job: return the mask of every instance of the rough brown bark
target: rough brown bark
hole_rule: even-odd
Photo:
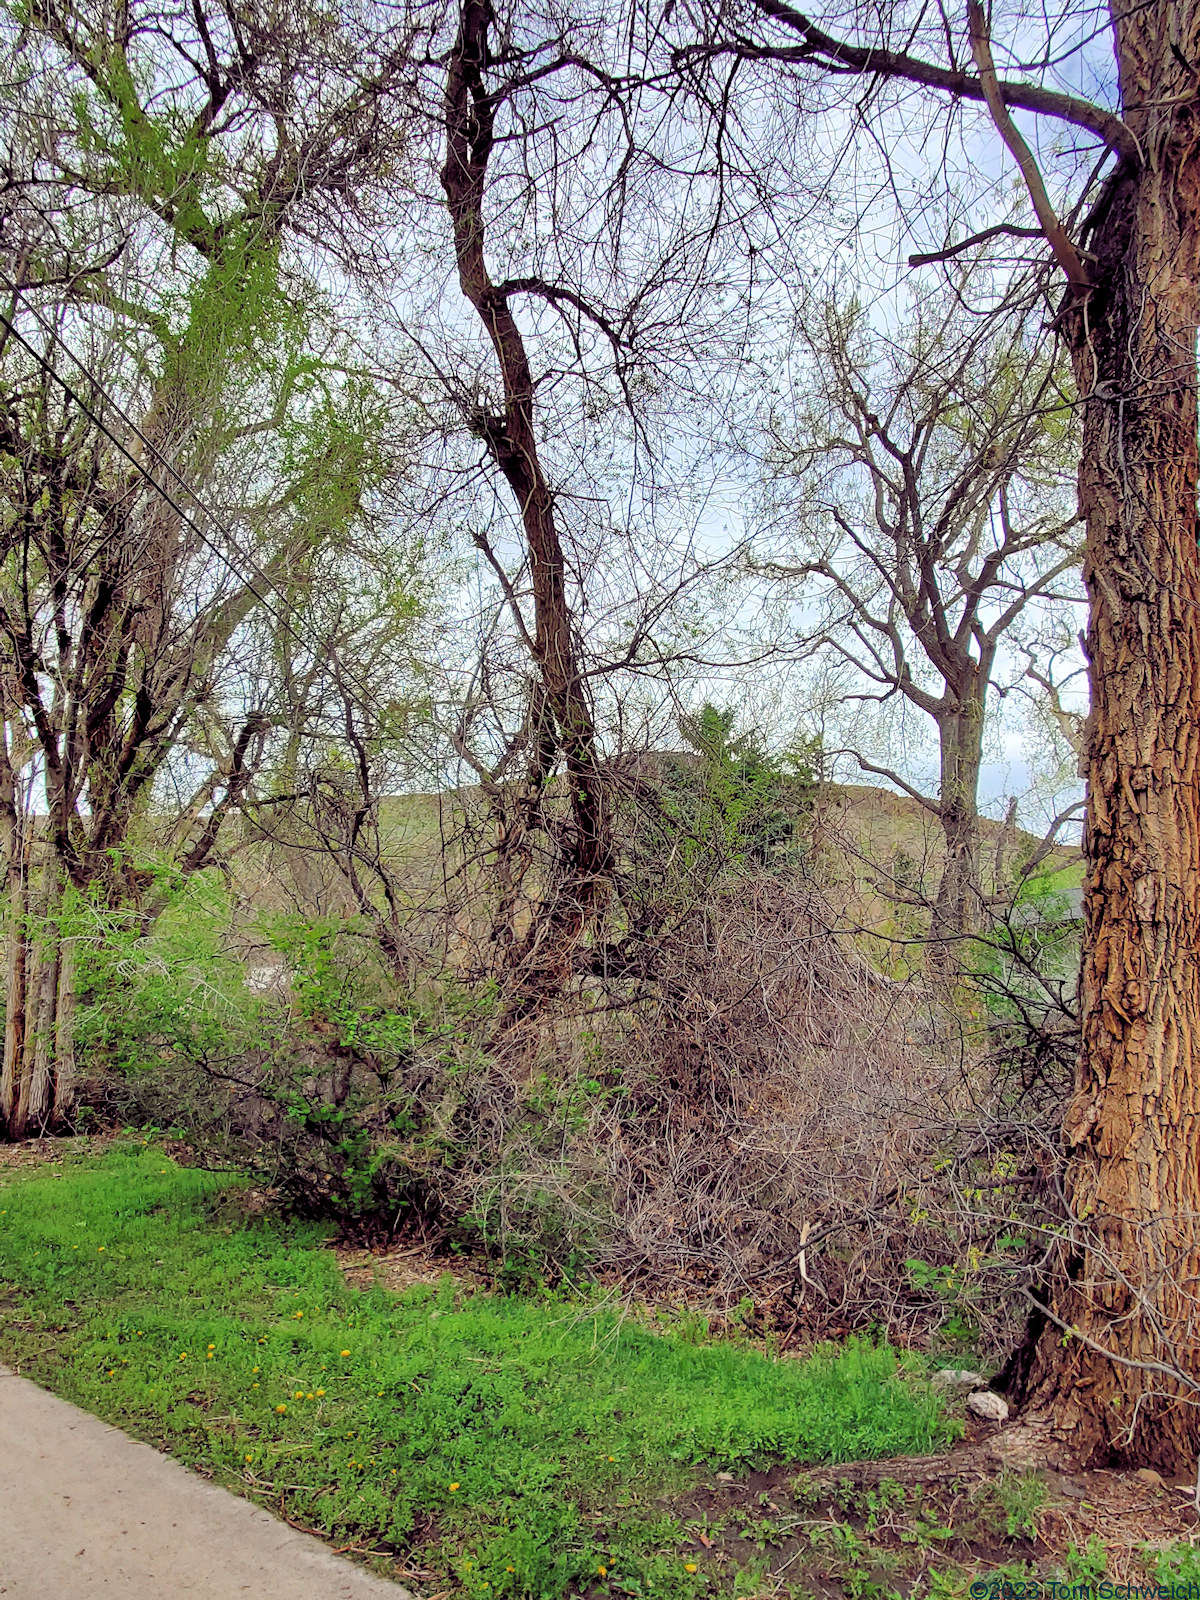
[[[1200,562],[1197,555],[1197,280],[1200,275],[1200,99],[1193,62],[1200,60],[1200,4],[1159,1],[1113,14],[1123,107],[1142,157],[1111,182],[1090,240],[1092,287],[1065,316],[1086,420],[1079,495],[1087,526],[1088,646],[1093,711],[1089,741],[1081,1064],[1064,1134],[1070,1152],[1066,1189],[1076,1224],[1060,1289],[1036,1350],[1027,1390],[1033,1406],[1049,1412],[1070,1455],[1079,1462],[1136,1461],[1193,1472],[1200,1449],[1200,1303],[1200,628]]]
[[[27,1055],[31,1054],[23,1080],[18,1112],[22,1136],[32,1131],[41,1134],[49,1130],[54,1096],[54,1026],[60,973],[59,944],[56,931],[47,926],[43,935],[46,945],[39,955],[37,981],[31,988],[31,999],[35,1008],[34,1025],[27,1040]]]
[[[43,872],[40,881],[31,849],[24,924],[21,934],[25,946],[24,969],[24,1008],[21,1029],[22,1054],[15,1064],[16,1086],[16,1103],[11,1117],[9,1131],[13,1139],[22,1139],[32,1130],[36,1133],[41,1117],[42,1086],[34,1083],[48,962],[52,956],[41,933],[47,909],[46,884]]]
[[[64,972],[61,919],[65,876],[50,842],[33,840],[25,877],[33,885],[25,894],[26,915],[11,930],[10,939],[23,945],[24,1008],[11,1062],[16,1101],[7,1127],[12,1138],[47,1132],[56,1121],[56,1110],[67,1115],[73,1094],[73,1047],[67,1034],[73,1022],[73,1008],[69,997],[74,965],[68,961]],[[64,1010],[63,1042],[68,1046],[68,1072],[60,1090],[58,1079],[58,1047],[60,1007]]]
[[[75,1098],[75,1058],[74,1054],[75,972],[73,946],[62,927],[65,876],[50,840],[27,837],[25,848],[11,875],[8,902],[4,1056],[0,1076],[0,1133],[16,1140],[60,1127],[69,1121]]]

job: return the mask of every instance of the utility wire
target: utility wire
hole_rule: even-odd
[[[263,607],[296,642],[328,655],[367,700],[371,692],[358,682],[335,650],[314,635],[306,639],[206,534],[198,522],[152,474],[41,351],[28,341],[9,316],[0,310],[0,323],[118,450],[188,526],[234,578],[251,592]],[[240,550],[230,529],[130,417],[79,357],[73,353],[51,323],[27,300],[23,302],[55,345],[59,344],[110,408],[154,457],[162,464],[204,515],[218,528],[240,559],[249,561],[254,567],[257,580],[279,592],[279,588],[253,559]],[[0,282],[16,297],[22,292],[0,271]]]

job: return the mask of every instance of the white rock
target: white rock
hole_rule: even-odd
[[[935,1372],[932,1380],[934,1384],[947,1386],[978,1389],[986,1383],[986,1379],[980,1374],[966,1369],[945,1368]]]
[[[981,1418],[999,1423],[1005,1422],[1009,1414],[1008,1403],[1001,1397],[988,1391],[980,1391],[970,1395],[967,1400],[967,1408]]]
[[[269,994],[275,992],[287,993],[291,988],[291,976],[286,967],[280,964],[264,964],[247,968],[244,979],[245,984],[252,994]]]

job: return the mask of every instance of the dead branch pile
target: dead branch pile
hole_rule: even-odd
[[[870,963],[804,867],[727,878],[656,937],[635,978],[584,977],[533,1016],[514,1020],[484,994],[473,1009],[463,1003],[461,974],[431,976],[426,1008],[397,1042],[372,1045],[363,1017],[385,1016],[397,1001],[380,969],[377,999],[343,1018],[306,1010],[285,986],[263,998],[252,1029],[149,1041],[165,1063],[139,1075],[125,1117],[184,1125],[216,1156],[248,1164],[299,1211],[335,1217],[358,1239],[398,1233],[483,1250],[500,1280],[517,1283],[595,1273],[647,1298],[682,1300],[796,1337],[878,1328],[896,1339],[924,1341],[936,1335],[1010,1349],[1026,1302],[1017,1290],[1039,1286],[1057,1206],[1059,1103],[1040,1064],[1037,1095],[1020,1092],[1027,1067],[1014,1040],[978,1000],[951,1004],[917,978],[893,980]]]
[[[1033,1119],[998,1104],[985,1022],[939,1008],[922,984],[883,977],[834,926],[833,911],[810,880],[799,873],[743,881],[694,911],[657,950],[649,992],[584,1027],[562,1022],[542,1035],[542,1054],[561,1083],[589,1070],[613,1085],[549,1154],[544,1141],[491,1106],[498,1164],[463,1177],[494,1241],[519,1238],[532,1205],[555,1215],[560,1237],[586,1241],[591,1259],[640,1292],[697,1299],[720,1312],[750,1299],[758,1318],[788,1329],[821,1334],[877,1326],[900,1338],[923,1339],[939,1328],[978,1328],[1001,1349],[1024,1304],[1012,1292],[1014,1278],[1036,1271],[1038,1230],[1020,1231],[1035,1199],[1045,1208],[1057,1159],[1054,1112]],[[527,1059],[511,1081],[529,1076]]]

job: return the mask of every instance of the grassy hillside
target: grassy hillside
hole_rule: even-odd
[[[818,870],[834,898],[868,927],[883,930],[894,920],[894,910],[876,886],[896,886],[932,897],[941,868],[944,839],[937,818],[909,796],[871,785],[829,785],[819,793],[815,812]],[[463,834],[479,826],[481,793],[470,789],[388,797],[381,805],[380,838],[384,855],[416,905],[444,891],[444,867],[453,868],[464,853]],[[235,882],[243,894],[260,906],[288,909],[296,905],[350,907],[350,896],[328,857],[312,840],[283,844],[246,836],[232,852]],[[1033,851],[1041,839],[1020,828],[1007,832],[999,821],[983,818],[981,864],[985,881],[991,881],[997,845],[1001,840],[1007,874]],[[1075,886],[1081,879],[1082,861],[1076,846],[1057,846],[1040,869],[1061,887]]]

